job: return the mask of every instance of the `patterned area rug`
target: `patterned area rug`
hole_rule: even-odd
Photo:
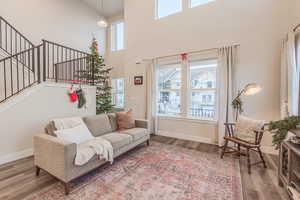
[[[71,185],[71,194],[65,197],[63,186],[59,183],[50,186],[26,198],[26,200],[242,200],[242,188],[239,164],[238,160],[227,156],[222,161],[217,152],[213,154],[200,152],[176,146],[152,142],[149,147],[143,146],[137,148],[116,159],[113,165],[106,165],[75,181]]]

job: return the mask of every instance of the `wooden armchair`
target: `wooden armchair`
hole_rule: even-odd
[[[264,125],[260,131],[254,131],[255,135],[255,139],[254,142],[250,142],[239,138],[235,136],[235,123],[225,123],[226,131],[226,136],[224,137],[225,143],[223,147],[222,148],[221,159],[222,159],[225,153],[237,153],[239,157],[240,155],[247,156],[248,173],[251,174],[251,165],[254,165],[262,163],[265,168],[267,167],[262,153],[260,148],[261,146],[260,144],[263,136],[266,124]],[[250,157],[250,150],[254,151],[258,153],[261,159],[261,161],[254,163],[251,164]],[[228,147],[228,143],[229,141],[234,143],[236,147]],[[241,147],[246,149],[246,154],[241,151]],[[226,150],[229,149],[229,151]]]

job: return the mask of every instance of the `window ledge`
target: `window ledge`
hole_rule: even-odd
[[[203,119],[199,118],[187,117],[178,116],[166,115],[158,115],[159,120],[160,119],[167,120],[174,120],[185,121],[197,123],[208,124],[217,125],[217,121],[215,120]]]

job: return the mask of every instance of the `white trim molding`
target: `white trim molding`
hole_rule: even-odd
[[[171,132],[159,130],[158,133],[158,135],[162,136],[175,138],[185,140],[194,141],[204,143],[211,144],[215,144],[212,140],[211,138],[196,136],[184,134],[173,132]]]
[[[33,155],[33,150],[31,147],[30,149],[26,149],[22,151],[11,153],[6,155],[0,156],[0,165],[14,161],[24,158],[28,157]]]
[[[213,139],[211,138],[196,136],[179,133],[166,131],[159,130],[157,135],[174,138],[185,140],[193,141],[198,142],[209,144],[217,145],[217,143],[213,142]],[[277,155],[279,154],[279,151],[277,150],[275,150],[275,148],[271,146],[262,146],[261,149],[263,153]]]

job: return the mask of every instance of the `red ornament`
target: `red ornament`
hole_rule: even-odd
[[[186,53],[182,53],[181,55],[180,53],[182,61],[187,60],[187,58],[188,54]]]

